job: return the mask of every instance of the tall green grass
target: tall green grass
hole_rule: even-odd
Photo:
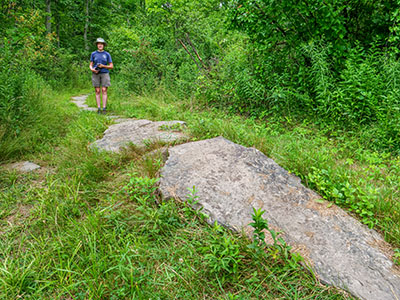
[[[24,34],[21,38],[27,39],[15,44],[5,37],[0,44],[0,79],[2,83],[0,90],[0,162],[10,160],[24,154],[37,151],[56,137],[65,133],[64,129],[69,117],[67,109],[62,107],[65,103],[64,99],[58,99],[57,94],[65,94],[65,90],[78,89],[80,90],[87,86],[90,74],[85,66],[76,62],[76,57],[64,50],[56,49],[51,36],[46,34],[36,36]],[[31,18],[20,18],[15,25],[30,29],[33,23],[38,25],[41,21],[37,14],[32,13]],[[55,94],[55,90],[60,91]],[[22,28],[21,32],[25,32]]]

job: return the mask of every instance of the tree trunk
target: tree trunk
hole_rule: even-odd
[[[87,36],[89,25],[89,1],[91,0],[86,0],[86,8],[85,12],[86,14],[84,32],[84,44],[85,50],[89,51],[89,48]]]
[[[51,0],[46,0],[46,29],[47,33],[51,33]]]
[[[145,15],[146,13],[146,4],[145,0],[140,0],[139,5],[142,10]]]
[[[56,27],[57,43],[57,47],[60,48],[60,22],[59,17],[57,20]]]
[[[55,0],[54,7],[55,8],[54,12],[54,16],[56,27],[56,31],[57,47],[60,48],[60,15],[59,10],[60,12],[59,5],[59,0]]]

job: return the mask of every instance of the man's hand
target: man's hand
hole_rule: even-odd
[[[97,74],[101,71],[99,70],[97,70],[93,68],[91,68],[91,71],[96,74]]]
[[[100,68],[105,68],[106,66],[107,65],[100,64],[96,65]]]

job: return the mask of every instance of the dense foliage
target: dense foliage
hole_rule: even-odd
[[[253,74],[265,89],[264,97],[258,99],[257,109],[262,110],[266,108],[282,112],[319,117],[319,122],[332,123],[336,126],[355,127],[369,125],[373,127],[373,132],[382,138],[374,145],[398,151],[400,144],[396,141],[399,134],[398,120],[399,116],[398,112],[399,103],[397,77],[399,66],[396,58],[398,37],[398,18],[399,4],[395,1],[270,1],[261,0],[257,1],[233,1],[229,10],[229,16],[232,27],[245,31],[250,36],[253,60]]]
[[[3,136],[18,134],[36,100],[27,94],[46,84],[57,88],[62,81],[67,86],[88,85],[89,71],[83,68],[88,62],[89,53],[94,50],[93,40],[100,35],[106,39],[115,64],[113,84],[120,93],[144,93],[160,86],[182,97],[193,97],[202,103],[261,119],[280,118],[284,120],[311,121],[326,129],[328,135],[338,131],[351,132],[363,132],[362,143],[367,147],[396,153],[400,151],[399,128],[400,106],[398,76],[400,69],[398,58],[400,7],[399,1],[315,1],[235,0],[224,2],[214,0],[200,1],[179,0],[168,2],[157,0],[126,0],[101,2],[97,0],[70,1],[66,0],[16,0],[2,2],[0,15],[2,40],[0,44],[1,78],[5,78],[1,94],[1,131]],[[30,83],[31,89],[23,85]]]

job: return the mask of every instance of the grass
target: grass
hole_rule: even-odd
[[[56,109],[49,111],[49,119],[64,124],[57,135],[43,141],[40,147],[32,147],[14,158],[31,160],[45,167],[41,171],[29,174],[20,174],[2,169],[0,176],[0,299],[243,299],[348,299],[352,297],[330,287],[323,286],[304,266],[288,264],[282,257],[273,258],[268,252],[261,256],[249,247],[252,241],[217,226],[210,226],[205,223],[200,214],[185,204],[174,201],[161,201],[153,189],[162,162],[161,153],[147,154],[163,145],[151,144],[144,150],[133,147],[119,154],[110,154],[90,150],[89,144],[99,137],[110,122],[103,116],[79,110],[68,102],[72,91],[53,98],[49,96],[47,100],[55,102]],[[195,108],[161,95],[157,97],[135,97],[119,100],[111,94],[109,109],[119,114],[154,119],[185,119],[188,124],[188,129],[195,139],[215,136],[221,134],[249,146],[257,135],[248,131],[250,125],[239,118],[230,119],[220,113],[211,111],[196,112]],[[255,147],[265,142],[263,137],[254,141]],[[59,109],[64,111],[63,118],[56,118]],[[269,154],[278,153],[273,148]],[[53,126],[50,122],[42,126]]]

